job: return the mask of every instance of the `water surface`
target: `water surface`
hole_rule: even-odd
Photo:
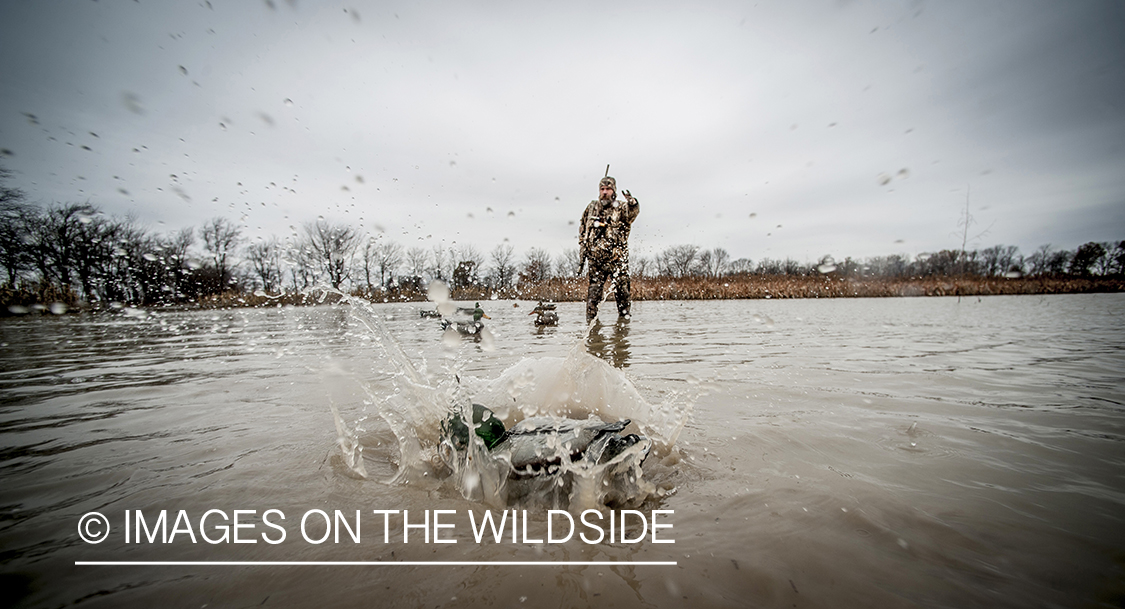
[[[349,306],[9,319],[0,321],[0,576],[18,606],[276,605],[371,603],[390,606],[568,606],[598,603],[629,606],[1032,607],[1119,605],[1125,597],[1125,423],[1125,295],[1033,297],[637,302],[632,320],[617,324],[610,304],[586,342],[581,303],[560,303],[561,326],[536,330],[527,314],[533,303],[489,302],[491,342],[443,345],[436,320],[419,318],[423,304],[377,304],[372,312]],[[675,441],[645,461],[645,476],[661,489],[642,508],[671,510],[675,544],[475,544],[463,515],[488,509],[427,472],[408,482],[389,483],[403,463],[397,439],[378,409],[404,387],[403,372],[387,354],[400,349],[423,383],[445,387],[454,376],[470,387],[482,386],[520,363],[566,357],[576,343],[614,367],[605,383],[628,383],[651,407],[690,413]],[[102,511],[118,528],[126,510],[185,510],[195,519],[208,510],[282,510],[291,521],[311,510],[457,510],[456,544],[388,543],[367,529],[362,543],[305,543],[293,530],[282,544],[123,543],[119,529],[102,545],[82,543],[75,527],[85,512]],[[412,566],[92,567],[73,564],[89,560],[388,561],[676,561],[676,566]],[[366,479],[349,467],[338,444],[338,419],[361,445]],[[529,530],[543,532],[541,517]]]

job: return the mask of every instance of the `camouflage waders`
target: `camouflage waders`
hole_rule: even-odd
[[[586,317],[588,322],[597,316],[598,307],[602,300],[606,280],[613,280],[614,295],[619,316],[628,316],[630,312],[630,292],[631,286],[627,261],[603,265],[592,259],[589,264],[589,282],[586,306]]]

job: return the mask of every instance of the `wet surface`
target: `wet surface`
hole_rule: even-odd
[[[1034,606],[1117,605],[1124,596],[1125,466],[1125,299],[1119,295],[1024,297],[634,303],[632,320],[619,322],[603,307],[601,324],[584,339],[582,303],[559,304],[560,326],[537,329],[526,314],[534,303],[484,302],[492,342],[443,342],[439,321],[418,316],[424,304],[379,305],[366,317],[346,307],[151,313],[128,316],[5,319],[0,325],[0,578],[24,606],[285,605],[372,603],[389,606],[570,605],[675,606]],[[388,404],[417,404],[407,385],[446,388],[454,374],[473,392],[491,387],[511,369],[555,370],[576,347],[606,362],[599,390],[633,389],[648,410],[636,419],[671,440],[645,461],[644,477],[662,491],[646,499],[640,510],[669,510],[675,544],[475,542],[468,517],[499,509],[465,496],[432,466],[392,483],[409,457],[381,409]],[[119,532],[126,510],[186,512],[198,536],[200,516],[209,510],[283,510],[290,535],[276,546],[261,539],[264,525],[245,531],[257,544],[211,543],[180,536],[171,543],[125,543]],[[311,509],[344,512],[454,510],[449,544],[383,541],[381,522],[366,519],[362,542],[307,544],[298,533],[300,516]],[[676,566],[258,566],[78,567],[78,560],[424,561],[676,561]],[[75,535],[78,519],[90,510],[105,513],[116,532],[103,544],[86,544]],[[357,437],[366,479],[347,466],[332,409]],[[540,539],[546,531],[545,515],[532,509],[527,535]],[[690,415],[674,436],[659,419],[669,413]],[[417,429],[421,455],[438,431]],[[391,354],[399,351],[414,371],[404,371]]]

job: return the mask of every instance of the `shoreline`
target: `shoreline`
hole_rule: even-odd
[[[1069,294],[1080,293],[1116,293],[1125,291],[1125,277],[1035,277],[1031,278],[933,277],[900,279],[835,277],[827,276],[760,276],[717,278],[634,278],[631,283],[633,301],[674,300],[721,300],[918,297]],[[21,317],[38,314],[108,313],[140,309],[199,310],[293,306],[312,306],[339,301],[343,296],[326,290],[311,288],[302,292],[291,291],[275,295],[232,292],[203,298],[193,302],[143,305],[93,305],[53,292],[56,299],[49,302],[27,302],[27,292],[20,298],[10,298],[20,293],[6,289],[0,302],[0,317]],[[588,281],[584,278],[555,278],[526,288],[495,290],[484,287],[456,288],[450,294],[453,301],[514,300],[562,302],[583,302]],[[425,291],[398,288],[379,292],[356,290],[348,295],[374,302],[428,302]]]

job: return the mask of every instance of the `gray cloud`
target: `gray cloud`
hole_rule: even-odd
[[[244,223],[249,234],[284,236],[320,215],[375,230],[376,223],[405,245],[471,241],[485,250],[507,238],[516,249],[574,247],[576,220],[606,165],[644,204],[633,238],[642,254],[680,243],[725,247],[736,257],[860,257],[951,249],[968,188],[977,224],[989,229],[979,246],[1018,245],[1027,253],[1046,242],[1061,247],[1125,237],[1123,160],[1125,136],[1123,10],[1115,2],[763,3],[655,4],[418,4],[238,3],[185,4],[101,2],[58,7],[36,3],[5,3],[0,10],[0,146],[14,153],[2,161],[17,173],[17,185],[46,201],[87,200],[169,231],[220,214]]]

